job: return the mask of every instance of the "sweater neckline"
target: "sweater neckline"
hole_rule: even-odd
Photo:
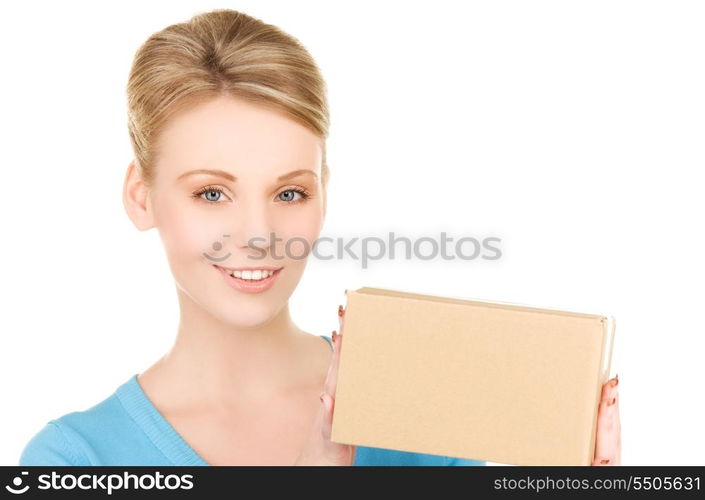
[[[139,374],[133,374],[129,380],[118,389],[117,394],[124,407],[137,424],[145,433],[153,444],[175,465],[197,465],[206,466],[210,465],[193,449],[166,419],[151,401],[143,390],[137,378]]]
[[[139,383],[137,373],[131,376],[125,383],[118,388],[116,394],[127,412],[145,433],[153,444],[175,465],[209,466],[210,464],[195,451],[166,419],[163,414],[159,411],[146,394]],[[318,335],[327,341],[332,348],[332,343],[329,337],[322,335]]]

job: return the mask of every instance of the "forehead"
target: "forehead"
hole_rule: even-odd
[[[172,116],[160,134],[158,148],[158,169],[165,169],[173,176],[195,168],[214,168],[226,170],[239,177],[247,177],[248,173],[277,175],[295,168],[310,168],[320,175],[322,154],[320,138],[311,131],[282,112],[236,98],[221,96],[190,107]]]

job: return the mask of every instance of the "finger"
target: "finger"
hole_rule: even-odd
[[[334,411],[335,399],[328,394],[322,394],[323,405],[325,409],[322,430],[322,436],[324,440],[323,444],[326,456],[331,465],[351,465],[354,461],[356,450],[356,446],[333,442],[331,441],[332,429],[332,419]]]
[[[333,371],[336,353],[335,338],[335,332],[333,332],[333,352],[330,357],[330,360],[326,376],[322,390],[322,393],[328,392],[332,386],[331,383],[331,379],[333,376]]]
[[[609,398],[616,398],[617,396],[619,379],[617,374],[616,376],[608,381],[608,384]]]
[[[328,372],[324,386],[324,390],[328,395],[334,396],[336,392],[339,361],[342,344],[342,335],[334,335],[334,352],[332,354]]]
[[[342,305],[339,305],[338,310],[338,314],[340,329],[338,335],[334,330],[332,335],[333,343],[333,354],[331,357],[331,361],[327,378],[324,387],[329,394],[334,395],[337,384],[337,376],[341,345],[342,341],[342,330],[344,311]]]
[[[616,391],[618,383],[618,375],[605,382],[602,386],[601,395],[601,399],[609,399],[614,397],[614,392]]]
[[[342,305],[339,305],[338,311],[339,325],[339,329],[341,336],[343,332],[343,325],[344,321],[345,310]]]
[[[619,396],[616,390],[616,386],[607,387],[603,392],[608,396],[601,401],[598,412],[596,442],[595,449],[595,459],[592,465],[616,465],[620,463],[621,449],[621,427],[618,410]]]
[[[330,395],[324,392],[321,396],[323,410],[322,415],[322,436],[325,441],[329,441],[331,436],[332,420],[332,413],[333,401]]]
[[[609,399],[603,399],[600,403],[598,411],[598,431],[607,431],[611,432],[616,429],[615,425],[619,423],[619,415],[618,411],[619,403],[619,394],[615,393],[613,397]]]
[[[596,458],[591,465],[594,466],[607,466],[612,465],[610,459],[598,458]]]

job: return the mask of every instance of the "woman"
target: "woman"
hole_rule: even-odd
[[[330,434],[344,311],[339,307],[340,335],[320,336],[301,331],[291,319],[288,302],[304,271],[307,253],[322,228],[326,210],[328,110],[324,82],[313,59],[298,41],[277,28],[234,10],[215,10],[171,26],[151,36],[136,53],[128,82],[129,132],[135,156],[125,175],[123,199],[128,216],[139,230],[158,229],[176,285],[181,317],[175,342],[169,352],[142,373],[133,375],[111,395],[87,410],[72,412],[49,422],[25,446],[19,465],[261,465],[265,464],[394,465],[484,465],[482,461],[395,451],[331,443]],[[619,464],[619,424],[616,386],[608,383],[604,388],[599,420],[596,463]]]

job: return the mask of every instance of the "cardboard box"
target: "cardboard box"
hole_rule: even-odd
[[[348,291],[331,438],[334,442],[519,465],[591,465],[594,454],[596,422],[602,384],[608,380],[614,336],[614,317],[487,302],[441,297],[366,287]]]

